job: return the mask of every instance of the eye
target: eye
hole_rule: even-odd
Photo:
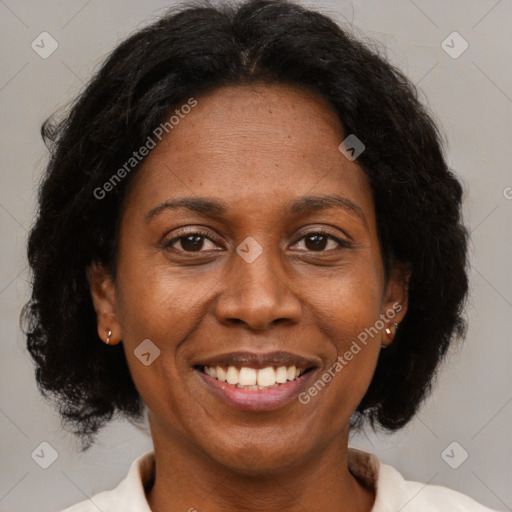
[[[172,238],[171,240],[165,242],[163,246],[165,250],[166,249],[170,248],[178,250],[180,252],[205,252],[201,250],[204,249],[205,241],[208,241],[212,244],[214,244],[213,240],[209,237],[207,233],[199,231],[195,231],[193,232],[189,232],[180,236]],[[172,247],[179,244],[181,248]]]
[[[163,248],[168,249],[170,248],[179,252],[194,253],[208,252],[205,250],[205,242],[208,241],[213,245],[213,250],[218,250],[216,244],[210,237],[208,233],[197,230],[173,238],[163,244]],[[319,252],[326,252],[339,248],[348,248],[349,244],[321,229],[315,231],[307,234],[300,238],[296,244],[302,241],[305,241],[306,251]],[[333,242],[334,247],[328,247],[329,241]]]
[[[322,230],[317,230],[307,234],[300,238],[298,242],[304,241],[307,251],[320,252],[327,252],[334,249],[338,248],[348,248],[349,244],[330,234],[326,231]],[[329,241],[335,242],[327,249],[325,248],[329,245]]]

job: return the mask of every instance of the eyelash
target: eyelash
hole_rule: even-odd
[[[309,232],[305,234],[294,243],[296,243],[310,236],[317,235],[324,236],[338,243],[340,247],[337,249],[345,249],[351,247],[348,243],[334,236],[327,231],[321,228],[319,228],[314,231]],[[162,248],[166,249],[170,248],[176,242],[180,240],[194,235],[203,237],[209,240],[213,243],[217,243],[208,235],[210,234],[197,228],[195,231],[191,231],[174,238],[164,243]],[[179,250],[179,252],[190,254],[199,254],[206,251],[191,251]],[[301,252],[311,252],[326,253],[332,250],[312,251],[298,251]]]

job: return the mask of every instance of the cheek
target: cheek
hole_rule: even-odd
[[[199,277],[197,271],[172,271],[163,264],[151,263],[136,255],[128,256],[119,264],[119,279],[118,284],[119,296],[117,312],[123,333],[123,340],[130,344],[140,339],[150,338],[162,344],[162,349],[173,346],[173,340],[182,339],[197,321],[198,315],[201,315],[205,300],[215,283],[215,274],[206,272]]]
[[[157,410],[162,407],[174,410],[190,398],[186,396],[182,383],[182,376],[177,367],[181,343],[195,327],[201,314],[199,297],[204,296],[211,287],[211,283],[189,278],[184,279],[169,275],[164,267],[139,264],[139,262],[126,258],[119,266],[117,314],[121,327],[123,346],[130,372],[138,392],[151,410]]]
[[[316,299],[314,309],[319,312],[325,312],[325,320],[332,328],[331,337],[342,341],[340,348],[344,347],[349,338],[354,339],[367,328],[375,324],[381,312],[382,302],[382,283],[378,268],[365,264],[362,259],[347,270],[342,269],[338,274],[333,274],[328,278],[323,280],[323,291],[315,294]]]
[[[354,410],[364,395],[371,381],[380,351],[382,332],[380,319],[382,298],[381,279],[377,267],[360,265],[359,268],[365,268],[364,272],[354,271],[341,273],[339,279],[327,281],[328,285],[323,295],[319,294],[313,309],[322,313],[317,315],[317,320],[323,318],[319,324],[325,336],[331,340],[331,365],[318,377],[328,379],[333,395],[333,400],[328,402],[328,407],[333,415],[341,408],[348,410]],[[322,387],[322,383],[318,383],[317,388]]]

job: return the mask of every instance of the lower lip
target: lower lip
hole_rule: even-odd
[[[238,388],[231,385],[213,378],[201,371],[196,369],[196,371],[204,383],[218,396],[230,405],[238,409],[254,411],[265,411],[274,410],[280,408],[296,399],[303,389],[307,388],[307,383],[315,371],[311,370],[292,381],[288,381],[274,388],[257,390],[253,390]]]

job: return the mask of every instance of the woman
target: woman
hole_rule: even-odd
[[[34,275],[32,298],[24,311],[29,349],[36,363],[39,389],[57,399],[63,419],[75,428],[87,450],[100,428],[116,413],[138,422],[146,410],[155,450],[138,458],[118,487],[71,507],[68,511],[138,512],[180,510],[328,510],[349,512],[489,510],[466,496],[446,488],[410,482],[374,456],[348,447],[349,431],[369,423],[394,432],[408,423],[429,391],[433,375],[452,340],[465,334],[462,310],[467,291],[466,258],[467,233],[461,222],[461,186],[444,161],[439,134],[429,114],[416,99],[414,87],[401,73],[324,16],[294,4],[276,0],[256,0],[233,7],[191,7],[172,12],[126,40],[111,55],[59,126],[42,129],[54,150],[40,194],[40,213],[30,236],[28,252]]]

